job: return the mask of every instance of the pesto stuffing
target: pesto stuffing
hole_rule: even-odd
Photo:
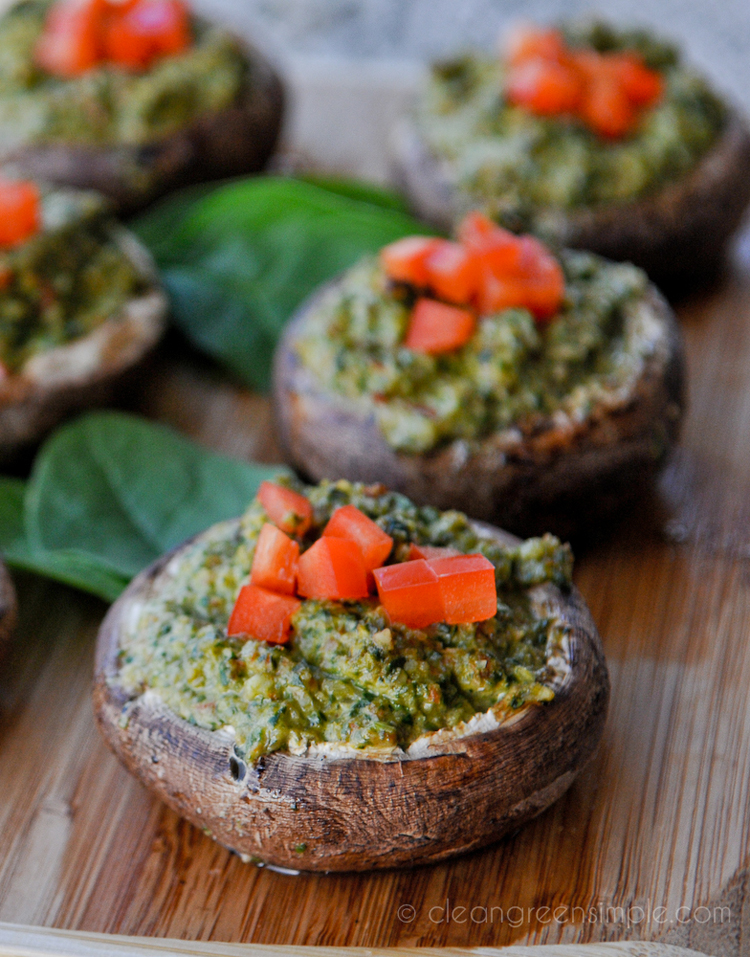
[[[643,272],[629,264],[613,264],[591,254],[566,252],[561,258],[566,280],[565,302],[558,316],[541,328],[526,309],[510,309],[481,318],[470,341],[454,352],[432,356],[403,347],[412,301],[407,293],[391,286],[376,262],[367,259],[351,269],[311,315],[297,347],[302,362],[324,387],[360,403],[373,414],[384,437],[393,448],[404,453],[424,453],[453,440],[476,442],[511,428],[534,432],[555,415],[582,422],[596,404],[618,404],[640,374],[653,345],[645,331],[652,320],[643,300],[648,280]]]
[[[68,190],[49,191],[42,199],[42,230],[19,247],[0,251],[0,360],[7,371],[18,372],[34,355],[65,344],[91,332],[118,312],[127,301],[144,290],[145,282],[118,243],[116,237],[117,227],[106,206],[97,194]]]
[[[568,627],[554,617],[542,617],[533,609],[528,588],[549,581],[566,590],[571,582],[572,558],[569,548],[549,535],[509,548],[477,533],[463,514],[416,506],[402,495],[341,481],[311,487],[293,486],[308,496],[314,507],[314,521],[301,544],[303,551],[316,540],[336,507],[353,503],[395,539],[389,562],[406,560],[410,543],[454,546],[464,552],[482,552],[495,566],[498,595],[497,616],[471,626],[438,624],[421,631],[390,623],[376,599],[353,602],[305,600],[293,619],[291,641],[285,646],[227,638],[227,623],[241,586],[248,581],[257,536],[267,516],[256,499],[238,524],[215,526],[188,547],[174,570],[150,599],[122,641],[118,679],[134,696],[152,688],[177,715],[206,729],[234,728],[238,752],[250,762],[279,749],[298,751],[319,743],[389,751],[408,748],[420,735],[455,726],[493,707],[500,714],[552,699],[550,656],[559,652]]]
[[[469,54],[435,65],[416,121],[433,154],[444,160],[465,208],[480,206],[509,228],[531,230],[549,238],[556,238],[560,213],[586,207],[629,202],[690,171],[716,140],[725,125],[726,109],[702,78],[682,64],[677,49],[644,31],[617,31],[599,22],[577,26],[562,26],[567,42],[574,47],[592,48],[600,52],[634,50],[643,55],[646,65],[661,72],[666,89],[662,100],[644,113],[633,135],[619,141],[606,141],[575,120],[558,117],[542,117],[507,102],[504,93],[504,66],[497,57]]]
[[[144,145],[173,133],[204,113],[220,110],[234,103],[249,80],[249,65],[236,40],[224,30],[193,21],[194,43],[186,52],[159,60],[145,73],[134,73],[108,64],[69,80],[49,75],[35,65],[33,53],[52,0],[22,0],[0,19],[0,133],[5,148],[36,143],[72,143],[84,145]]]

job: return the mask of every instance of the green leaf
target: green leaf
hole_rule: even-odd
[[[366,182],[338,177],[308,175],[300,178],[305,182],[310,183],[328,191],[406,214],[410,213],[408,206],[402,195],[394,191],[378,185]]]
[[[263,480],[284,473],[284,466],[263,466],[237,461],[205,449],[164,427],[121,412],[91,413],[55,432],[39,453],[28,483],[0,478],[0,548],[10,565],[41,573],[113,601],[135,574],[164,552],[212,524],[242,513]]]
[[[269,386],[273,351],[287,319],[313,290],[367,254],[402,236],[429,231],[395,206],[397,202],[386,190],[342,181],[322,181],[326,186],[285,178],[241,179],[192,198],[179,197],[135,222],[134,227],[155,256],[171,299],[172,312],[177,324],[194,344],[213,356],[249,386],[264,390]]]
[[[33,572],[94,593],[110,601],[114,600],[127,585],[128,579],[99,566],[98,562],[89,556],[67,550],[55,553],[49,553],[35,550],[28,542],[25,536],[24,517],[24,508],[27,483],[19,480],[0,477],[0,548],[7,563],[13,567]]]

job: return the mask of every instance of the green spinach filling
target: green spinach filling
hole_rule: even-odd
[[[325,388],[362,403],[373,415],[390,446],[405,453],[424,453],[453,440],[478,441],[512,427],[532,431],[554,414],[562,414],[576,421],[586,418],[596,403],[616,401],[637,379],[650,348],[643,329],[648,320],[643,299],[647,284],[645,273],[628,264],[613,264],[587,253],[564,253],[561,259],[567,282],[563,310],[547,326],[539,327],[526,309],[511,309],[480,318],[474,335],[465,346],[451,353],[433,356],[413,351],[402,346],[412,305],[409,296],[391,288],[375,261],[366,260],[352,269],[312,313],[297,347],[301,361]]]
[[[648,66],[660,71],[665,81],[665,96],[656,106],[646,111],[633,135],[618,141],[606,141],[577,122],[558,117],[542,117],[507,102],[504,93],[504,66],[497,57],[469,54],[435,65],[416,120],[431,151],[444,162],[459,191],[460,204],[467,208],[480,206],[509,228],[532,230],[553,239],[561,212],[635,200],[690,171],[716,140],[726,124],[726,109],[704,80],[681,63],[678,50],[643,31],[620,32],[598,22],[584,26],[562,28],[570,45],[604,51],[638,50]]]
[[[144,290],[145,281],[117,242],[115,223],[106,207],[96,194],[60,190],[46,194],[42,202],[43,224],[40,232],[17,248],[0,251],[0,360],[7,371],[18,372],[33,356],[86,335],[119,312],[127,301]]]
[[[34,64],[34,51],[52,0],[23,0],[0,19],[0,130],[5,150],[27,144],[66,143],[97,146],[104,145],[142,146],[176,132],[202,114],[217,111],[234,103],[248,81],[248,61],[235,39],[224,30],[195,21],[193,46],[184,53],[162,59],[142,75],[112,66],[102,66],[70,80],[49,75]]]
[[[150,600],[122,642],[118,680],[134,695],[153,689],[178,716],[213,731],[228,725],[235,730],[237,751],[249,761],[279,749],[301,750],[313,744],[347,745],[355,748],[406,749],[421,735],[457,725],[496,706],[501,713],[552,700],[550,655],[559,654],[568,626],[534,611],[527,589],[549,581],[566,590],[571,584],[572,558],[569,548],[548,535],[510,548],[477,533],[463,514],[414,505],[402,495],[341,481],[302,489],[314,505],[314,523],[301,544],[303,550],[316,540],[335,508],[352,502],[396,540],[390,561],[406,560],[410,543],[452,545],[465,552],[482,552],[496,567],[498,615],[483,623],[455,626],[439,624],[420,632],[390,622],[375,599],[358,602],[304,601],[294,620],[289,646],[231,639],[226,634],[228,618],[241,586],[248,580],[257,537],[267,516],[256,499],[237,526],[218,525],[188,547],[173,574]]]

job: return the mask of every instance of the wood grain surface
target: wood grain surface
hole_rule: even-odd
[[[750,240],[746,239],[736,266],[717,287],[679,306],[687,341],[689,406],[682,445],[667,473],[659,498],[632,511],[622,524],[578,557],[576,579],[602,634],[612,676],[611,712],[599,756],[560,802],[514,837],[455,861],[409,872],[327,876],[293,876],[247,866],[160,804],[117,763],[97,735],[89,701],[94,638],[104,611],[103,603],[39,579],[18,574],[21,620],[0,684],[0,920],[96,932],[263,944],[483,946],[657,937],[717,955],[750,953],[750,906],[745,905],[750,838]],[[238,389],[169,338],[133,405],[230,454],[273,460],[276,452],[267,401]]]
[[[130,957],[160,957],[166,953],[181,957],[316,957],[496,957],[611,957],[698,957],[698,952],[657,942],[626,942],[579,945],[566,945],[473,949],[391,948],[374,951],[363,948],[349,948],[292,946],[198,942],[43,929],[31,926],[13,925],[0,922],[0,957]]]

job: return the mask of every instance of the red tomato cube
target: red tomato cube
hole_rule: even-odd
[[[403,282],[418,287],[426,287],[429,279],[426,263],[427,259],[439,241],[433,237],[413,236],[408,236],[385,246],[380,253],[381,266],[389,278],[397,282]]]
[[[292,618],[302,604],[298,599],[278,594],[250,584],[241,589],[229,621],[227,632],[228,636],[238,636],[245,635],[249,638],[280,644],[288,641]]]
[[[423,559],[427,561],[437,558],[456,556],[462,553],[457,550],[450,547],[443,547],[427,545],[420,545],[416,543],[411,543],[408,555],[409,561]]]
[[[191,40],[188,9],[180,0],[137,0],[125,7],[120,15],[112,17],[106,31],[104,40],[106,56],[117,64],[132,70],[145,70],[159,57],[178,54],[188,48]]]
[[[65,78],[70,78],[81,75],[98,65],[102,58],[102,29],[108,6],[106,0],[57,0],[49,10],[42,33],[35,48],[35,60],[40,67],[51,74]]]
[[[474,623],[494,617],[497,612],[497,597],[494,566],[488,559],[479,554],[434,559],[429,561],[429,566],[437,575],[444,612],[444,620],[450,624]]]
[[[445,620],[444,612],[438,575],[425,560],[414,560],[387,566],[373,570],[380,600],[392,621],[417,629]]]
[[[299,557],[297,592],[304,597],[335,600],[354,600],[367,597],[369,593],[364,562],[360,547],[350,539],[323,536]]]
[[[565,44],[561,34],[558,30],[540,28],[532,24],[520,24],[508,33],[505,44],[506,60],[513,65],[530,59],[542,58],[550,60],[561,59],[565,56]]]
[[[0,247],[9,248],[22,243],[38,232],[41,222],[41,208],[39,191],[35,183],[24,181],[0,180]]]
[[[478,211],[473,211],[465,216],[458,228],[459,241],[473,255],[478,258],[481,274],[488,270],[496,274],[503,274],[519,267],[523,255],[519,242],[519,237],[499,226],[486,216]]]
[[[439,298],[455,304],[465,305],[471,302],[478,287],[480,277],[478,261],[468,249],[460,244],[446,240],[436,240],[436,246],[426,259],[429,289]]]
[[[257,497],[267,514],[271,522],[288,534],[302,537],[309,528],[312,518],[312,505],[306,497],[287,488],[268,481],[263,481],[258,490]]]
[[[612,139],[622,138],[632,130],[637,120],[636,110],[620,82],[614,77],[604,72],[592,80],[588,85],[582,105],[582,117],[591,128],[602,137]]]
[[[251,571],[250,583],[253,585],[284,594],[294,594],[296,583],[299,554],[299,544],[275,526],[265,522],[257,541]]]
[[[607,68],[617,78],[626,94],[633,104],[644,107],[652,105],[660,99],[663,94],[664,83],[660,73],[647,67],[639,54],[633,51],[628,51],[620,53],[612,53],[607,56]]]
[[[521,106],[538,115],[551,116],[575,112],[583,94],[583,84],[579,71],[564,62],[540,58],[535,58],[520,62],[509,70],[506,82],[506,94],[510,103]]]
[[[382,565],[390,554],[394,540],[373,521],[353,505],[347,505],[336,509],[324,530],[322,535],[354,541],[361,548],[365,569],[369,572]]]
[[[407,348],[430,354],[438,354],[452,351],[461,347],[471,338],[475,328],[476,320],[473,312],[426,298],[420,298],[415,305],[410,320],[404,344]]]

